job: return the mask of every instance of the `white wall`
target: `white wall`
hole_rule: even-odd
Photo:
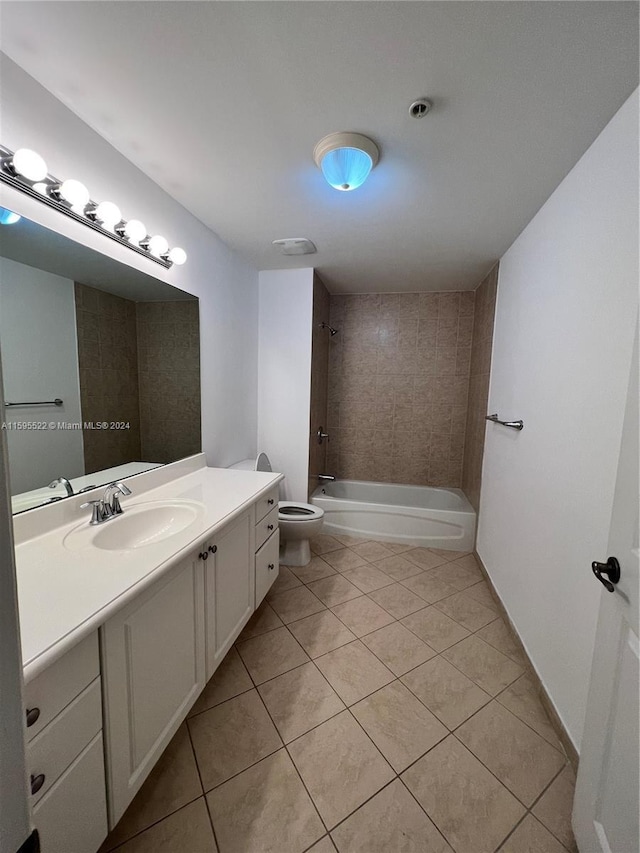
[[[281,491],[281,498],[307,502],[309,448],[311,357],[313,299],[313,269],[309,269],[262,271],[259,275],[259,295],[258,448],[268,454],[274,470],[285,474],[286,478]]]
[[[186,265],[165,271],[162,267],[80,224],[9,188],[0,187],[0,203],[49,228],[200,297],[202,416],[202,440],[209,464],[224,465],[255,453],[257,369],[257,271],[226,246],[221,240],[14,63],[0,53],[2,112],[2,143],[12,149],[31,147],[44,157],[51,173],[62,178],[74,177],[86,184],[95,200],[111,200],[117,203],[126,218],[140,218],[151,232],[163,234],[172,245],[180,245],[189,253]],[[180,181],[180,152],[175,153],[175,181]],[[167,116],[167,145],[171,139],[171,117]],[[215,170],[215,162],[204,166]]]
[[[71,280],[0,257],[0,347],[2,351],[3,379],[6,399],[13,402],[63,399],[64,406],[23,407],[4,410],[3,417],[9,423],[36,422],[52,422],[81,423],[81,415],[74,284]],[[57,476],[76,477],[84,474],[83,437],[81,430],[7,430],[7,436],[12,495],[45,486]]]
[[[605,559],[637,306],[638,271],[638,92],[624,105],[500,261],[489,409],[508,419],[523,418],[526,427],[520,434],[496,425],[487,426],[477,549],[577,749],[581,740],[599,600],[603,590],[591,574],[590,561]]]

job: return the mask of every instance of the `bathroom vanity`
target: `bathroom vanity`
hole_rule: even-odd
[[[278,474],[207,468],[202,453],[126,480],[133,494],[122,501],[123,514],[100,525],[89,526],[90,513],[79,504],[99,495],[99,490],[15,517],[17,575],[23,650],[29,770],[31,774],[33,821],[40,834],[43,853],[95,853],[109,830],[116,824],[216,669],[278,575]]]

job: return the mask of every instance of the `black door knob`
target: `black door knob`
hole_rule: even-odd
[[[30,709],[26,709],[26,723],[27,727],[31,727],[39,719],[40,713],[40,709],[36,707]]]
[[[272,530],[274,529],[274,525],[273,524],[270,524],[266,526],[268,530]]]
[[[34,795],[39,792],[43,785],[45,781],[45,775],[43,774],[36,775],[38,776],[31,775],[30,779],[31,787],[31,794]]]
[[[273,570],[275,569],[275,565],[272,563],[268,564],[268,570]]]
[[[268,499],[268,505],[273,505],[274,503],[274,499]]]
[[[212,545],[208,547],[208,551],[212,554],[215,554],[217,551],[217,547],[216,545]]]
[[[207,551],[205,551],[199,554],[199,558],[204,561],[206,561],[207,560],[209,555]]]
[[[614,585],[618,583],[621,573],[619,562],[616,557],[609,557],[606,563],[601,563],[596,561],[592,562],[592,570],[594,574],[610,593],[614,593]],[[607,575],[608,579],[602,576]]]

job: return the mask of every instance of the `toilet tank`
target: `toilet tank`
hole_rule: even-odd
[[[256,458],[250,458],[239,461],[229,466],[230,469],[247,470],[252,470],[264,472],[272,472],[272,467],[269,458],[265,453],[261,452]]]

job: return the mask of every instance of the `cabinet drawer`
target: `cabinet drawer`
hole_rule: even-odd
[[[259,606],[279,574],[279,532],[277,529],[267,540],[258,551],[255,556],[256,588],[255,594],[256,598],[255,603],[256,608]]]
[[[279,493],[279,487],[275,486],[267,493],[260,498],[255,504],[256,516],[255,515],[256,524],[262,520],[272,509],[278,505]]]
[[[97,630],[75,646],[61,658],[25,686],[24,692],[27,717],[27,726],[26,733],[28,742],[32,739],[64,708],[99,675],[99,661]],[[37,717],[30,726],[29,719],[33,717]]]
[[[272,510],[259,522],[255,525],[255,545],[256,551],[261,547],[266,540],[274,531],[278,529],[278,507],[277,503]]]
[[[27,749],[29,772],[34,777],[44,775],[44,782],[36,794],[32,795],[32,803],[37,803],[87,745],[102,728],[101,693],[100,677],[96,679],[58,715],[58,716],[29,743]]]
[[[107,834],[106,800],[102,735],[98,734],[36,805],[33,811],[33,822],[40,836],[41,853],[96,853]]]

